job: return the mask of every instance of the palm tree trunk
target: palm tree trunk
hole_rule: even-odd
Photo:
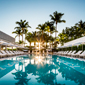
[[[31,49],[31,41],[30,43],[30,51]]]
[[[34,48],[36,46],[36,42],[34,42]]]
[[[43,39],[43,30],[42,32],[42,41]]]
[[[56,26],[55,35],[55,40],[57,36],[57,24],[56,22]]]
[[[46,43],[46,50],[47,48],[47,41]]]
[[[55,39],[56,41],[57,35],[57,21],[56,23],[56,28]],[[57,47],[57,43],[55,46]]]
[[[52,41],[51,45],[52,43],[51,47],[53,48],[53,39]],[[52,33],[51,34],[52,36]]]
[[[19,43],[20,41],[20,34],[19,36]]]
[[[23,32],[24,34],[23,30],[24,31],[22,27],[22,45],[23,43]]]
[[[50,50],[51,48],[51,42],[49,43],[50,45]],[[50,35],[51,37],[51,33],[50,31]]]
[[[25,38],[24,42],[24,46],[25,46],[26,40]],[[26,38],[26,33],[25,36]]]
[[[22,45],[23,43],[23,33],[22,35]]]

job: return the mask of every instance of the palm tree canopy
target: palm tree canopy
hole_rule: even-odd
[[[21,34],[21,30],[20,30],[16,29],[18,30],[11,32],[17,34]]]
[[[28,25],[28,21],[27,23],[25,19],[24,21],[22,20],[21,19],[19,23],[17,20],[16,24],[17,24],[22,28],[29,28],[27,27],[31,28],[32,27]]]
[[[33,37],[31,32],[28,32],[25,38],[28,42],[33,42]]]
[[[52,25],[55,23],[51,22],[47,21],[49,22],[44,23],[46,24],[47,31],[51,33],[53,33],[55,30],[55,26]]]
[[[16,31],[13,31],[12,34],[15,34],[13,33],[18,34],[14,37],[18,37],[16,36],[21,35],[21,30],[20,29],[16,29]]]
[[[22,39],[22,43],[23,41],[23,34],[25,34],[25,36],[28,31],[27,27],[28,29],[28,27],[31,28],[28,23],[28,22],[25,21],[27,20],[20,20],[20,22],[18,21],[15,23],[19,25],[13,29],[20,29],[21,31]]]
[[[27,29],[28,27],[31,28],[31,26],[29,26],[28,21],[27,23],[25,19],[24,21],[22,20],[21,19],[19,23],[18,21],[15,23],[19,25],[19,27],[15,27],[14,29],[21,29],[22,33],[23,34],[27,33],[28,30]]]
[[[41,25],[40,23],[36,29],[39,29],[41,31],[45,31],[46,25],[44,24]]]
[[[65,20],[61,20],[61,19],[64,14],[65,13],[59,13],[56,11],[52,14],[54,15],[50,15],[51,19],[52,20],[54,20],[52,21],[57,23],[55,24],[63,22],[65,23],[66,21]]]
[[[27,34],[28,30],[27,28],[25,29],[24,29],[23,33],[26,34]]]
[[[81,19],[79,22],[74,25],[82,29],[85,29],[85,21],[84,23]]]
[[[35,31],[33,32],[32,33],[34,43],[35,41],[36,43],[37,32]]]

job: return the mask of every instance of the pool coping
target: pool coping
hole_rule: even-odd
[[[70,56],[66,56],[54,54],[49,54],[51,55],[55,55],[63,57],[71,58],[80,60],[81,61],[85,61],[85,59],[83,58],[78,58]],[[0,61],[10,58],[11,58],[19,56],[23,56],[28,55],[26,54],[24,55],[20,55],[12,56],[1,58],[0,57]]]
[[[73,59],[77,59],[81,61],[85,61],[85,59],[83,58],[78,58],[70,56],[66,56],[54,54],[52,55],[62,56],[60,57],[65,57]]]
[[[18,55],[14,56],[4,57],[0,59],[0,61],[5,60],[9,58],[12,58],[21,56],[25,56],[27,54],[23,55]]]

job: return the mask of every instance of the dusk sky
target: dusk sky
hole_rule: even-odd
[[[74,24],[80,21],[80,20],[85,21],[85,0],[0,0],[0,30],[6,33],[7,34],[12,35],[10,36],[15,37],[15,35],[11,33],[14,31],[14,27],[18,26],[15,23],[16,21],[25,20],[29,22],[29,25],[33,28],[28,28],[29,32],[37,30],[35,28],[39,25],[37,24],[42,24],[46,22],[47,21],[51,21],[50,17],[49,15],[56,11],[63,13],[64,13],[64,17],[63,15],[62,19],[66,20],[66,23],[62,23],[58,24],[58,31],[59,33],[64,29],[67,27],[70,27],[76,25]]]

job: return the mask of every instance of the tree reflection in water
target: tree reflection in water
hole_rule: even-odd
[[[27,75],[28,76],[26,72],[18,71],[20,72],[13,73],[11,74],[15,75],[14,79],[19,81],[15,84],[18,85],[22,85],[26,84],[27,85],[28,81],[32,78],[27,79]]]
[[[84,78],[85,80],[85,75],[84,75],[81,73],[77,71],[72,68],[70,68],[70,67],[65,65],[61,63],[60,65],[60,69],[58,70],[61,74],[62,72],[62,77],[66,79],[64,80],[76,81],[74,82],[79,84],[77,85],[85,85],[85,83]]]
[[[54,81],[55,77],[55,74],[52,72],[44,74],[41,73],[37,75],[40,77],[36,78],[39,83],[42,82],[47,85],[50,84],[50,85],[54,85],[53,79]]]
[[[85,65],[85,62],[79,61],[79,60],[76,60],[76,59],[74,60],[75,59],[65,58],[65,57],[59,57],[59,59],[61,61],[61,63],[57,63],[60,68],[58,69],[59,73],[61,73],[63,78],[65,78],[65,80],[70,80],[70,81],[73,81],[79,85],[85,85],[85,80],[84,79],[85,79],[85,75],[79,72],[78,72],[79,70],[81,70],[80,66],[81,67],[84,68]],[[78,69],[78,71],[72,67],[70,67],[71,66],[77,67],[78,66],[78,68],[80,68],[80,69]],[[63,62],[67,63],[67,64],[62,63]],[[67,65],[67,64],[69,64]],[[57,59],[57,58],[56,58]],[[56,62],[55,62],[56,63]]]
[[[14,69],[16,70],[16,72],[11,74],[15,75],[14,79],[19,81],[18,82],[14,84],[19,85],[28,85],[28,82],[31,78],[28,79],[27,76],[28,76],[26,71],[23,72],[23,64],[25,63],[19,62],[18,70]],[[22,70],[20,70],[20,66],[22,66]]]
[[[37,76],[38,76],[36,79],[38,83],[41,83],[42,82],[47,85],[62,85],[60,84],[56,84],[58,83],[53,81],[56,80],[57,73],[52,71],[53,70],[57,71],[55,70],[59,68],[58,67],[57,65],[53,65],[52,58],[46,58],[48,57],[44,58],[44,60],[41,60],[43,61],[36,64],[37,60],[34,60],[34,64],[29,63],[25,68],[25,69],[28,74],[32,73],[32,75]],[[48,60],[50,62],[48,63],[47,63]],[[46,62],[45,62],[45,61],[46,61]]]
[[[83,74],[77,71],[71,67],[64,64],[63,62],[68,63],[72,63],[74,66],[74,64],[78,66],[78,65],[83,68],[84,68],[85,64],[85,63],[80,61],[76,60],[76,63],[74,59],[65,58],[63,57],[54,56],[49,58],[48,57],[42,58],[38,58],[43,60],[38,61],[40,60],[37,60],[33,57],[29,57],[28,60],[29,58],[29,63],[24,67],[25,69],[24,73],[23,70],[18,70],[16,71],[18,72],[14,73],[11,74],[15,75],[14,79],[17,80],[19,81],[15,84],[18,85],[22,85],[26,84],[27,85],[29,80],[32,78],[27,79],[29,78],[27,78],[29,74],[32,74],[32,76],[35,76],[36,81],[41,84],[42,83],[46,85],[64,85],[66,84],[61,84],[61,81],[59,84],[57,80],[59,75],[57,74],[60,73],[63,79],[66,79],[63,81],[71,80],[69,81],[74,81],[76,84],[81,85],[85,85],[85,80],[84,82],[85,76]],[[20,63],[19,65],[21,65],[23,67],[24,64]],[[33,60],[32,59],[34,59],[33,62],[34,63],[30,62]]]

